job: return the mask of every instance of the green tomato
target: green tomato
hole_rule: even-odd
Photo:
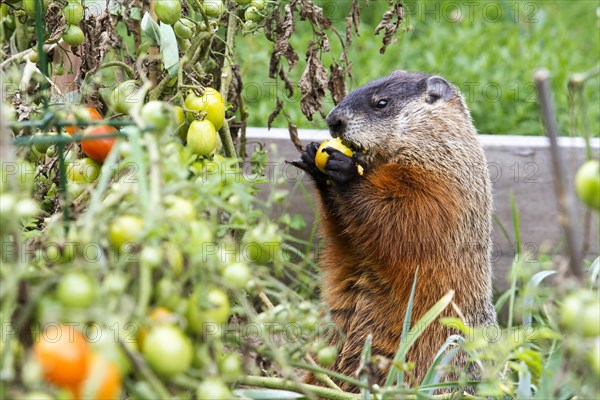
[[[116,218],[111,224],[109,228],[109,239],[113,247],[118,251],[123,251],[126,244],[139,244],[139,240],[142,238],[144,229],[144,222],[140,217],[128,215],[124,215]]]
[[[563,300],[560,308],[561,312],[560,320],[562,325],[571,330],[575,329],[579,321],[580,316],[582,309],[582,304],[581,300],[577,294],[571,294]]]
[[[247,284],[251,277],[250,271],[247,265],[243,263],[234,263],[226,266],[223,272],[223,278],[226,283],[232,287],[236,289],[241,289],[245,288]]]
[[[188,370],[191,365],[193,354],[193,347],[189,339],[183,333],[180,329],[172,325],[158,325],[153,327],[145,338],[142,351],[145,358],[149,365],[159,374],[166,377],[170,377]]]
[[[23,8],[26,12],[29,17],[34,18],[35,16],[35,4],[37,0],[23,0],[23,5],[22,3]],[[43,7],[45,11],[47,9],[49,4],[49,0],[44,0],[43,3]]]
[[[251,0],[235,0],[236,4],[241,5],[245,5],[249,4]]]
[[[37,50],[38,49],[36,49],[28,55],[28,60],[33,63],[37,63],[39,60],[39,54]]]
[[[599,379],[600,377],[600,337],[596,337],[594,341],[594,345],[591,352],[590,352],[588,356],[588,360],[592,369],[596,374]]]
[[[73,25],[68,25],[62,36],[63,40],[69,45],[73,47],[77,47],[83,43],[85,38],[83,32],[79,26]]]
[[[597,298],[597,294],[589,290],[579,290],[578,292],[568,295],[561,304],[560,311],[560,319],[561,325],[565,327],[568,331],[575,332],[587,337],[592,337],[600,335],[600,303]]]
[[[281,237],[278,232],[278,228],[276,224],[261,224],[248,231],[247,231],[243,238],[244,247],[243,248],[245,260],[246,258],[257,264],[265,264],[274,261],[279,255],[281,244]]]
[[[47,142],[40,142],[38,143],[34,143],[34,146],[35,150],[42,154],[46,153],[46,152],[51,145],[51,143]],[[56,136],[55,132],[42,133],[44,132],[38,132],[34,135],[34,139],[46,136]]]
[[[232,398],[232,394],[227,386],[223,382],[222,380],[216,377],[208,377],[203,381],[201,382],[197,389],[196,396],[199,399],[227,399]]]
[[[250,3],[250,5],[255,7],[260,11],[264,10],[266,5],[266,1],[264,0],[251,0]]]
[[[101,168],[100,164],[91,159],[92,158],[85,158],[79,159],[68,164],[66,173],[69,180],[73,182],[90,184],[96,180],[100,174]]]
[[[333,346],[328,346],[319,350],[317,354],[317,358],[320,365],[327,367],[334,365],[337,357],[337,349]]]
[[[164,246],[167,260],[167,264],[168,263],[175,276],[179,276],[183,270],[184,264],[184,258],[182,253],[179,247],[176,243],[171,242],[167,242]]]
[[[582,313],[582,317],[580,321],[582,334],[587,337],[595,337],[600,335],[600,302],[594,301],[585,306]]]
[[[225,6],[222,0],[204,0],[203,3],[206,13],[209,17],[218,18],[222,15],[225,10]]]
[[[219,371],[221,376],[227,381],[234,381],[238,379],[241,373],[241,362],[240,357],[236,354],[227,354],[223,359],[220,360],[219,367]]]
[[[227,294],[223,291],[217,288],[213,288],[208,291],[206,299],[208,303],[207,309],[203,310],[202,314],[204,322],[219,324],[225,323],[228,320],[230,311],[230,303]]]
[[[253,6],[249,6],[245,11],[244,16],[246,21],[252,21],[256,22],[260,21],[263,17],[257,8]]]
[[[143,102],[143,94],[135,80],[128,80],[117,85],[110,95],[110,106],[117,112],[125,114],[129,114],[134,107],[140,106]]]
[[[217,143],[217,134],[215,128],[211,122],[207,120],[199,121],[196,120],[191,123],[187,133],[187,145],[194,154],[201,156],[208,156],[215,150]]]
[[[186,108],[193,111],[206,113],[205,119],[211,122],[214,126],[216,130],[219,130],[223,125],[225,118],[225,106],[223,97],[216,89],[207,87],[202,95],[203,96],[197,96],[193,91],[189,91],[184,102]],[[195,118],[191,112],[188,117],[191,123]]]
[[[160,101],[150,101],[143,106],[141,110],[141,116],[145,123],[154,127],[157,132],[164,132],[167,128],[175,126],[175,117],[173,107],[168,103]]]
[[[597,160],[589,160],[580,167],[575,176],[575,185],[576,191],[580,199],[587,207],[598,210],[600,211],[600,162]]]
[[[193,21],[185,18],[182,18],[175,23],[174,27],[174,31],[177,37],[181,39],[190,39],[194,34],[196,27]]]
[[[151,268],[159,267],[162,263],[163,256],[163,252],[161,248],[157,246],[150,246],[146,245],[142,250],[139,257],[140,265],[145,266]]]
[[[55,65],[54,71],[55,75],[60,76],[64,75],[65,71],[64,63],[63,65],[62,63],[56,66]]]
[[[67,24],[72,25],[77,25],[83,20],[84,16],[84,9],[82,5],[78,2],[70,0],[68,4],[63,8],[63,14],[66,20]]]
[[[158,19],[165,24],[172,25],[178,21],[181,17],[182,13],[182,8],[180,0],[156,0],[154,3],[154,11]]]
[[[242,30],[244,34],[246,34],[254,32],[257,28],[258,27],[257,23],[251,20],[249,20],[244,22]]]
[[[57,298],[62,305],[68,307],[84,308],[89,306],[92,302],[96,292],[94,283],[90,277],[81,273],[73,272],[62,277],[58,284],[56,291]]]
[[[170,195],[165,198],[165,203],[167,207],[165,211],[165,217],[169,220],[175,220],[185,222],[189,222],[193,221],[196,217],[196,210],[193,204],[188,200],[178,196]]]

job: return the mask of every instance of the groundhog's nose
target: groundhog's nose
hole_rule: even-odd
[[[329,127],[330,133],[333,137],[337,137],[344,133],[346,128],[346,124],[345,120],[340,117],[334,110],[327,117],[327,122]]]

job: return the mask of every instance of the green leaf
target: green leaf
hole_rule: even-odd
[[[535,292],[533,289],[537,288],[542,281],[546,278],[557,273],[553,271],[541,271],[535,274],[531,279],[528,285],[531,290],[527,291],[528,295],[524,298],[524,306],[525,312],[523,318],[523,326],[531,326],[532,324],[533,316],[531,310],[534,304],[535,297],[533,293]]]
[[[369,334],[366,339],[362,350],[359,370],[361,373],[359,376],[359,380],[366,385],[368,385],[368,377],[366,373],[364,373],[364,366],[370,361],[372,352],[372,334]],[[361,391],[364,400],[370,400],[371,396],[370,390],[367,388],[363,388]]]
[[[516,392],[515,391],[516,398],[521,399],[531,399],[531,374],[525,363],[521,361],[520,367],[518,371],[518,384]]]
[[[148,12],[146,12],[143,17],[140,25],[141,29],[146,35],[153,46],[157,46],[160,42],[160,28],[156,22],[152,18]]]
[[[403,324],[403,329],[401,335],[400,343],[399,350],[403,342],[405,342],[409,330],[413,304],[414,296],[415,293],[419,267],[417,266],[414,277],[411,291]],[[394,362],[386,378],[385,386],[391,385],[396,377],[396,384],[399,385],[403,382],[403,372],[399,371],[395,366],[405,362],[405,357],[399,357],[399,351],[395,355]]]
[[[290,391],[285,390],[267,389],[238,389],[233,392],[237,395],[244,399],[269,400],[290,399],[295,399],[302,398],[306,395]]]
[[[435,357],[420,385],[430,385],[439,383],[441,378],[440,374],[437,373],[442,367],[449,364],[454,358],[460,349],[460,344],[457,343],[464,341],[463,337],[459,335],[451,335],[441,347]],[[433,396],[434,391],[430,389],[429,396]],[[449,350],[447,349],[451,346],[455,346]]]
[[[161,22],[160,25],[160,50],[165,68],[171,77],[177,77],[179,61],[179,53],[177,40],[172,26]]]

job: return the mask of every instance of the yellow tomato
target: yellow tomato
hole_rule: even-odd
[[[207,87],[202,95],[203,96],[198,96],[192,91],[189,92],[184,103],[186,108],[193,111],[206,113],[206,120],[210,121],[214,126],[216,130],[219,130],[223,125],[225,117],[225,106],[224,101],[220,93],[213,88]],[[193,115],[191,114],[187,117],[193,119]]]
[[[334,138],[322,142],[317,151],[315,158],[315,164],[321,171],[325,173],[325,168],[329,155],[327,152],[323,151],[326,148],[334,148],[340,151],[351,158],[353,154],[352,150],[343,144],[340,138]]]

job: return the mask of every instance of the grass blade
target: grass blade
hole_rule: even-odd
[[[534,303],[535,296],[534,295],[535,290],[544,279],[557,273],[555,272],[557,271],[549,270],[547,271],[541,271],[535,274],[531,279],[528,285],[528,291],[526,296],[524,300],[524,308],[525,310],[523,318],[523,325],[526,327],[530,327],[532,323],[532,314],[531,309]]]
[[[368,388],[368,379],[367,374],[363,373],[364,366],[368,363],[371,358],[372,348],[372,334],[369,334],[366,339],[362,350],[360,364],[359,369],[360,373],[359,378],[360,381],[367,386],[367,388],[362,389],[362,396],[364,400],[370,400],[371,396],[370,389]]]
[[[449,364],[460,349],[458,342],[464,341],[463,337],[459,335],[451,335],[442,346],[437,353],[430,367],[420,385],[430,385],[439,383],[441,377],[438,373],[439,369],[444,366]],[[433,390],[428,393],[431,397],[433,394]],[[449,346],[454,346],[452,349],[448,350]]]
[[[404,363],[404,358],[398,358],[398,354],[403,342],[406,340],[410,327],[410,323],[412,311],[414,296],[416,290],[416,286],[418,275],[419,266],[417,266],[414,277],[411,291],[403,324],[403,328],[400,341],[399,349],[395,356],[394,361],[386,378],[385,385],[386,386],[392,385],[395,377],[397,379],[396,384],[399,385],[403,382],[403,372],[398,370],[395,366],[398,363]]]
[[[404,361],[407,354],[416,341],[423,333],[437,318],[451,302],[454,295],[454,291],[450,291],[444,296],[421,317],[409,332],[405,340],[402,341],[394,359],[394,364],[397,365]]]

